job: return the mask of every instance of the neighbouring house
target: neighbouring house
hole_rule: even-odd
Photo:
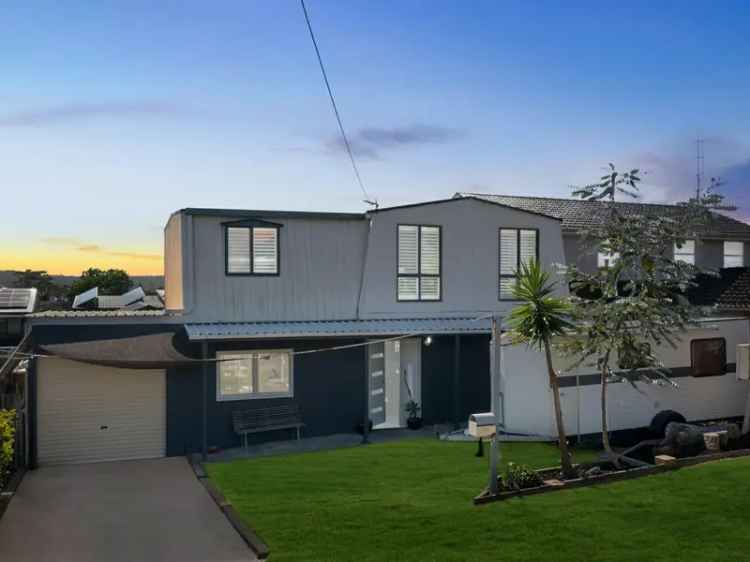
[[[38,464],[153,457],[236,446],[241,442],[232,425],[237,412],[260,413],[284,404],[299,408],[306,436],[350,432],[368,416],[376,430],[405,426],[407,400],[419,402],[424,423],[462,423],[470,413],[490,408],[489,354],[490,315],[506,315],[515,305],[511,292],[519,263],[537,258],[546,267],[583,260],[573,225],[554,208],[539,208],[495,196],[460,194],[452,198],[355,213],[271,211],[186,208],[172,214],[165,227],[165,309],[94,308],[33,314],[31,333],[36,354],[29,371],[32,455]],[[707,244],[726,255],[732,264],[745,263],[750,226],[730,218]],[[502,368],[515,376],[544,380],[533,355],[512,359],[520,350],[509,349]],[[525,387],[517,386],[513,393],[504,391],[507,410],[542,411],[549,405],[533,405]],[[284,429],[252,436],[254,440],[288,438],[290,431]],[[747,318],[741,318],[738,341],[747,341]],[[722,242],[742,242],[740,251]],[[543,423],[528,427],[542,435]]]

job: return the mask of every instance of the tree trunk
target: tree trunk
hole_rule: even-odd
[[[553,367],[550,345],[549,341],[544,341],[544,346],[547,364],[549,379],[549,383],[553,396],[554,409],[558,438],[558,446],[560,451],[562,472],[565,477],[574,477],[575,473],[572,464],[565,431],[563,418],[562,414],[558,379]]]
[[[602,441],[605,452],[615,465],[617,467],[619,467],[619,463],[616,456],[613,451],[610,444],[607,417],[607,388],[608,368],[606,363],[601,368],[601,412],[602,434]]]

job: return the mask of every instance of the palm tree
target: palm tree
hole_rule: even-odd
[[[513,343],[524,343],[545,353],[550,386],[553,397],[562,472],[565,477],[573,477],[574,472],[568,447],[561,408],[558,376],[553,367],[551,343],[555,337],[563,336],[574,327],[570,319],[571,308],[567,301],[554,295],[556,282],[550,280],[550,275],[537,261],[521,264],[518,281],[514,289],[514,298],[523,302],[512,310],[508,318]]]

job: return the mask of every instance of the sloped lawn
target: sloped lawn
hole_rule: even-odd
[[[581,561],[737,561],[750,559],[745,519],[750,508],[750,459],[729,460],[620,483],[558,492],[476,507],[471,501],[487,482],[487,458],[474,458],[475,444],[416,439],[349,449],[210,464],[207,468],[211,478],[271,548],[270,561]],[[540,467],[556,464],[557,452],[551,445],[515,443],[502,445],[504,459]],[[593,455],[579,452],[578,461],[587,460]]]

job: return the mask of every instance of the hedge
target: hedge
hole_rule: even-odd
[[[10,475],[14,457],[14,447],[15,421],[16,413],[14,409],[9,410],[0,410],[0,490],[5,486],[7,479]]]

